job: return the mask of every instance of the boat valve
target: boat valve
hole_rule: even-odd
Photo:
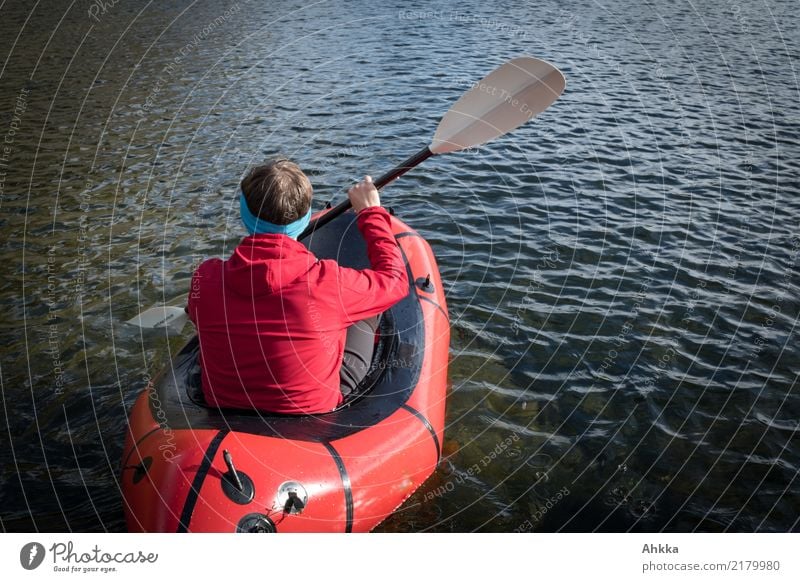
[[[422,290],[426,292],[433,292],[434,288],[431,282],[431,277],[428,273],[424,279],[421,277],[416,280],[416,285]]]
[[[284,511],[290,513],[294,512],[299,513],[304,509],[305,505],[303,501],[298,497],[297,491],[288,491],[288,497]]]
[[[276,533],[277,529],[274,522],[266,515],[259,513],[251,513],[244,516],[237,525],[236,532],[241,533]]]
[[[250,503],[253,500],[255,491],[253,481],[248,475],[241,471],[236,470],[232,460],[232,457],[228,450],[223,450],[223,458],[228,470],[227,472],[222,475],[221,482],[223,491],[227,497],[236,503],[242,505]]]
[[[306,508],[308,501],[308,496],[306,490],[300,483],[289,481],[282,484],[279,488],[277,495],[277,500],[278,504],[286,514],[300,514]]]

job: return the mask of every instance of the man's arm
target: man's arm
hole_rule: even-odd
[[[409,291],[409,282],[402,255],[391,229],[391,218],[387,211],[380,206],[379,194],[370,177],[366,176],[364,180],[352,187],[348,192],[353,209],[358,213],[357,224],[366,242],[371,269],[360,270],[340,268],[340,291],[341,303],[348,319],[356,321],[373,316],[386,310],[407,295]]]

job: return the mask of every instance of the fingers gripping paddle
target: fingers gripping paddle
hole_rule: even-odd
[[[449,153],[486,143],[515,129],[548,108],[561,94],[565,86],[565,78],[559,70],[548,62],[531,57],[520,57],[508,61],[477,83],[454,104],[441,120],[430,144],[373,182],[376,188],[380,189],[434,155]],[[181,329],[189,318],[181,307],[158,306],[147,310],[127,322],[145,328],[167,328],[172,331]],[[348,210],[352,206],[347,199],[311,223],[297,238],[302,239]]]
[[[374,181],[375,187],[380,189],[433,155],[454,152],[485,143],[514,130],[546,109],[561,95],[565,86],[565,79],[562,73],[548,62],[531,57],[520,57],[508,61],[477,83],[453,105],[440,122],[431,143],[393,169]],[[350,201],[346,200],[309,224],[299,236],[299,240],[309,236],[314,230],[323,226],[343,213],[351,207]]]

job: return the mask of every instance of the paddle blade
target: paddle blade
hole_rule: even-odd
[[[545,110],[562,94],[566,82],[564,76],[557,68],[545,61],[531,57],[519,57],[505,63],[476,84],[454,104],[441,121],[429,149],[436,154],[447,153],[482,144],[511,131]]]
[[[148,329],[167,328],[171,331],[179,332],[188,320],[188,315],[183,307],[159,306],[148,309],[125,323]]]

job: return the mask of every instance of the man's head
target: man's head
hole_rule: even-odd
[[[255,216],[276,225],[287,225],[305,216],[310,209],[313,192],[312,186],[308,178],[296,164],[283,158],[278,158],[259,166],[254,167],[242,181],[240,185],[250,211]]]

